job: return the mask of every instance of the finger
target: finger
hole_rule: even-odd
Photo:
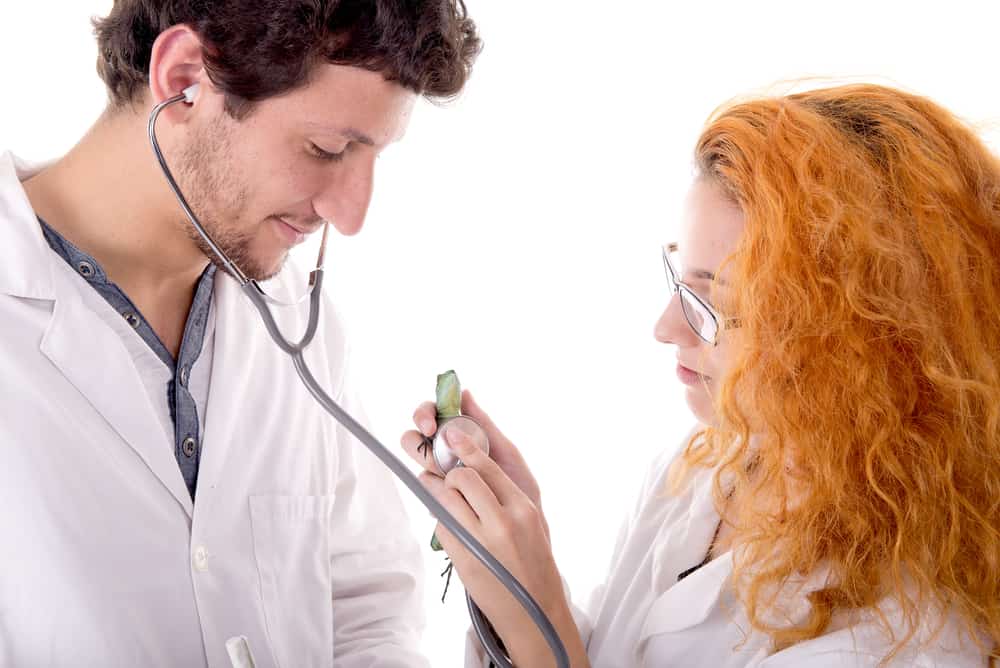
[[[423,486],[436,498],[445,488],[444,479],[430,472],[424,472],[419,474],[418,479]]]
[[[462,394],[462,413],[474,419],[486,430],[487,434],[491,441],[497,440],[508,441],[489,416],[478,404],[469,390],[464,390]]]
[[[478,531],[480,525],[479,518],[466,499],[459,490],[446,485],[445,480],[429,472],[423,472],[418,478],[421,483],[448,512],[463,526],[471,532]]]
[[[472,418],[481,425],[486,433],[490,443],[490,455],[502,468],[509,464],[518,465],[524,465],[524,460],[517,448],[499,429],[486,412],[480,407],[471,393],[467,390],[463,392],[462,403],[463,414]]]
[[[473,469],[489,487],[502,506],[526,497],[519,487],[514,483],[491,457],[478,448],[469,436],[457,429],[445,430],[445,438],[449,446],[462,462],[464,466]]]
[[[472,569],[481,570],[486,568],[464,543],[442,523],[438,522],[434,530],[434,535],[454,566],[460,578],[465,582],[466,574],[475,572],[475,570],[465,570]],[[482,545],[484,541],[477,536],[472,535]]]
[[[422,466],[425,470],[438,476],[443,477],[444,473],[439,468],[432,452],[433,448],[433,443],[432,439],[415,430],[411,430],[404,433],[401,438],[400,442],[404,450],[408,456]]]
[[[500,526],[502,511],[500,502],[495,494],[475,469],[465,466],[454,468],[445,476],[444,483],[447,488],[458,491],[465,499],[482,524],[494,527]]]
[[[454,564],[465,557],[464,553],[469,551],[458,539],[454,534],[446,528],[444,524],[439,521],[434,530],[434,535],[442,548]]]
[[[437,414],[436,403],[427,401],[420,404],[413,414],[413,420],[418,429],[426,436],[433,436],[437,428]]]

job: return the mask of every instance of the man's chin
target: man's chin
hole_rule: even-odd
[[[261,262],[259,263],[254,263],[252,274],[248,273],[249,277],[260,282],[268,281],[276,277],[284,267],[288,259],[288,253],[284,252],[277,260],[273,260],[268,263]],[[245,273],[248,270],[244,269]]]
[[[279,274],[288,260],[288,251],[283,252],[278,258],[270,258],[266,259],[254,257],[248,254],[237,251],[226,253],[229,258],[247,278],[261,282],[268,281]],[[218,269],[226,270],[223,262],[208,248],[202,250],[208,258]]]

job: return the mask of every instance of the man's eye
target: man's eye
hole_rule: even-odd
[[[346,148],[342,151],[338,153],[332,153],[322,149],[314,143],[310,142],[309,145],[309,152],[315,157],[323,161],[330,162],[334,162],[343,158]]]

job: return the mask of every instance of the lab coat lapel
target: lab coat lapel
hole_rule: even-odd
[[[703,622],[725,591],[732,569],[732,553],[723,554],[681,580],[677,580],[678,574],[703,560],[711,545],[719,517],[714,506],[712,488],[713,471],[700,472],[686,492],[691,495],[686,519],[670,523],[668,531],[659,535],[653,543],[653,588],[660,593],[651,607],[640,635],[640,643],[655,634],[679,630]]]
[[[2,153],[0,158],[0,293],[22,298],[54,301],[53,313],[40,345],[40,352],[50,360],[113,429],[138,455],[190,516],[192,504],[171,447],[162,437],[163,431],[130,355],[118,335],[83,304],[79,288],[91,289],[86,285],[76,286],[59,270],[62,260],[53,255],[45,241],[37,219],[20,182],[36,170],[8,153]]]
[[[57,295],[52,318],[40,346],[41,351],[102,416],[113,429],[145,462],[153,474],[173,496],[190,517],[192,513],[192,502],[171,447],[163,438],[163,431],[130,355],[118,335],[95,314],[85,307],[71,285],[57,281]]]
[[[663,633],[673,632],[692,627],[703,622],[717,605],[729,587],[733,568],[732,553],[728,552],[713,560],[694,573],[674,585],[658,597],[651,606],[644,622],[639,638],[640,644],[648,640],[651,636]]]

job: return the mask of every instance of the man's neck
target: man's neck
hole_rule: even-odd
[[[66,156],[24,183],[25,190],[37,214],[73,244],[96,259],[108,275],[133,301],[167,347],[176,356],[197,281],[208,261],[185,233],[183,216],[157,166],[145,134],[145,120],[124,110],[115,115],[105,114]]]

